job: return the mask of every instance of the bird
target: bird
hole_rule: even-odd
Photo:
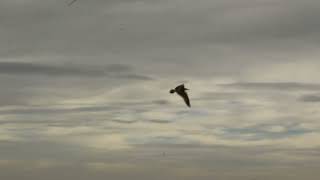
[[[189,98],[187,93],[186,90],[190,90],[186,88],[185,89],[184,84],[182,84],[178,86],[173,89],[172,88],[169,92],[172,94],[175,93],[175,92],[183,98],[185,102],[188,107],[191,107]]]
[[[68,2],[68,6],[70,6],[78,0],[72,0],[69,4]]]

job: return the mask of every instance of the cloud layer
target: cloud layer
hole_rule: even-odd
[[[149,1],[107,0],[78,1],[71,6],[65,1],[33,0],[1,0],[0,5],[0,84],[0,179],[94,179],[155,179],[297,179],[315,180],[318,176],[319,163],[320,113],[318,106],[320,85],[318,81],[319,73],[319,2],[311,0],[302,1],[292,0],[198,0]],[[167,92],[179,83],[185,83],[190,90],[192,109],[186,108],[181,98]]]

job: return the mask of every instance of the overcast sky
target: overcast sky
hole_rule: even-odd
[[[320,81],[320,1],[316,0],[122,0],[79,0],[69,7],[67,0],[0,0],[0,179],[24,180],[68,180],[72,179],[83,180],[167,179],[234,180],[317,180],[320,175]],[[192,109],[187,108],[180,97],[169,94],[169,90],[182,82],[189,88]]]

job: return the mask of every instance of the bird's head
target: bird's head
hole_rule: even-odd
[[[170,92],[172,94],[176,91],[173,89],[171,89]]]

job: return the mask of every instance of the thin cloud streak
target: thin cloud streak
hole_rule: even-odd
[[[52,76],[78,76],[99,77],[103,77],[103,76],[123,79],[142,80],[152,80],[154,79],[145,75],[134,74],[131,67],[127,65],[118,64],[114,64],[108,65],[104,68],[95,68],[81,67],[59,66],[40,64],[21,62],[0,62],[0,74],[15,75],[44,75],[49,77]]]
[[[293,82],[238,82],[234,83],[226,84],[221,84],[221,86],[226,87],[235,88],[259,90],[289,90],[293,91],[302,90],[309,90],[311,91],[320,90],[320,84],[307,83]]]

